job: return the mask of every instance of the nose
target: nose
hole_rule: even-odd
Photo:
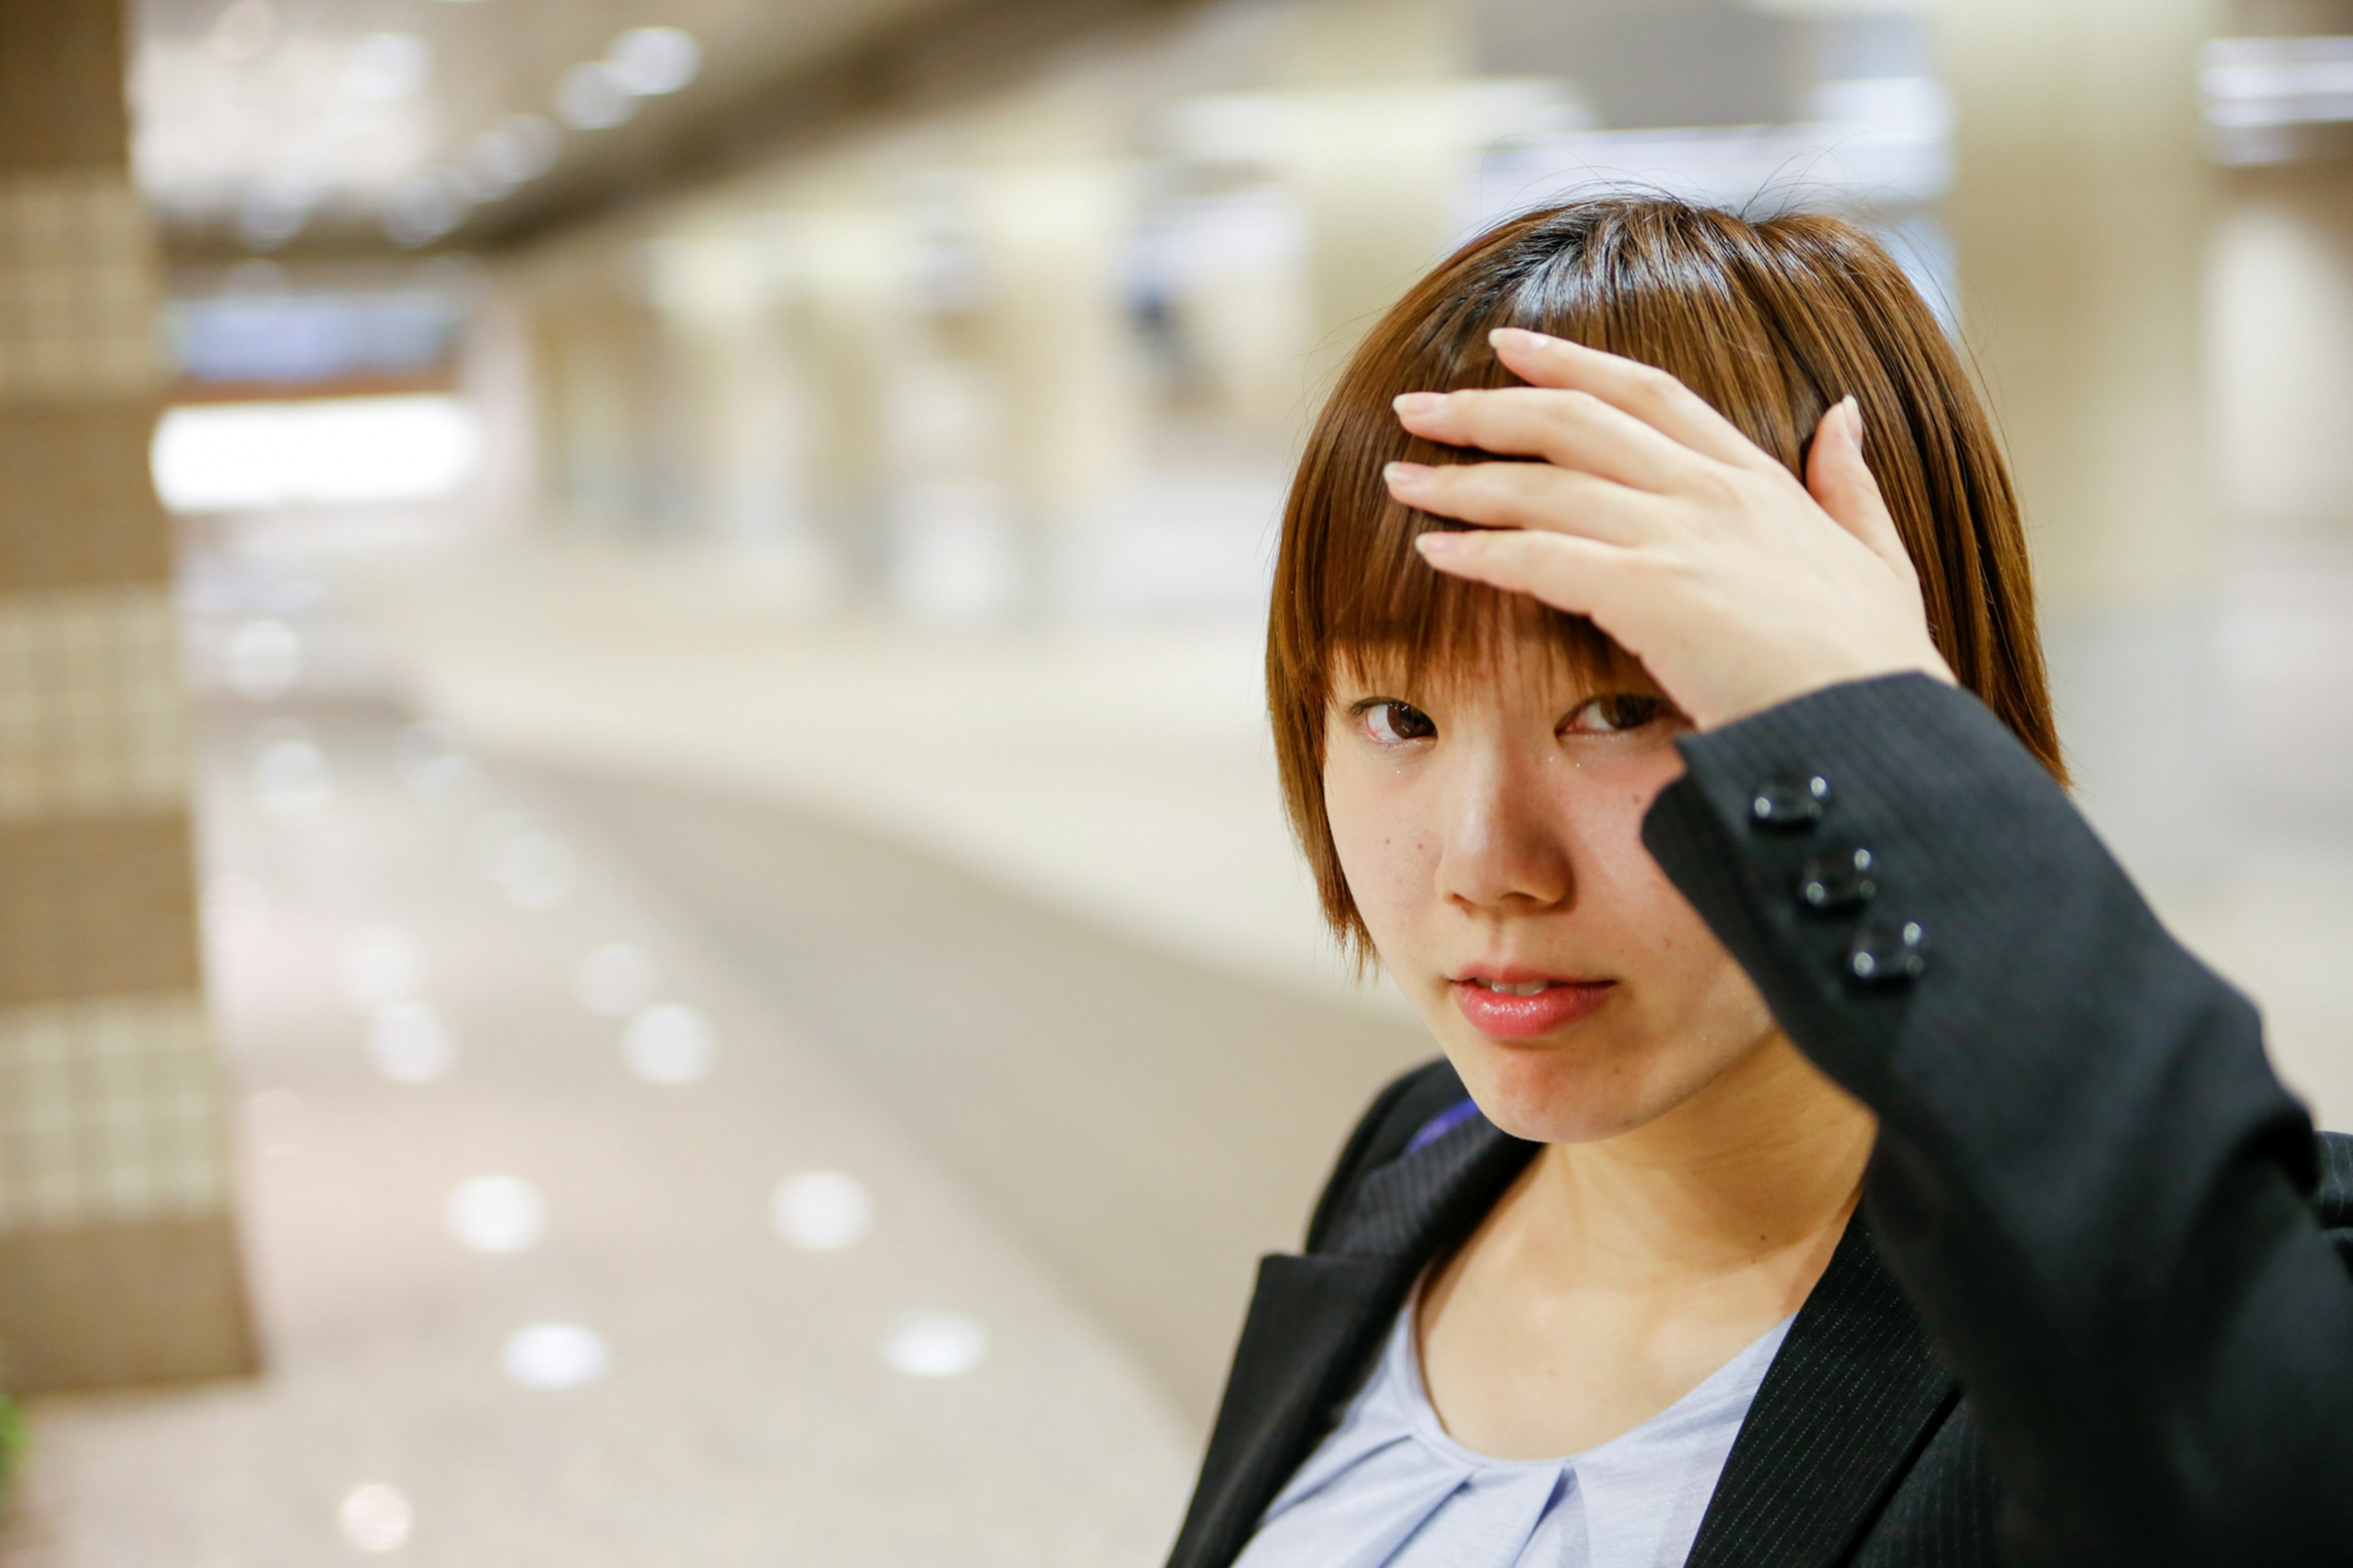
[[[1466,758],[1453,783],[1444,818],[1445,836],[1438,868],[1440,895],[1466,912],[1483,914],[1532,913],[1563,905],[1574,895],[1575,879],[1567,837],[1547,810],[1535,763],[1499,745]]]

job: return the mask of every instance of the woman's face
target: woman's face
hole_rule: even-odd
[[[1775,1038],[1775,1026],[1758,993],[1641,844],[1641,821],[1657,793],[1683,772],[1672,740],[1689,725],[1641,677],[1581,677],[1535,642],[1507,639],[1496,657],[1408,689],[1393,667],[1335,670],[1324,768],[1329,823],[1350,889],[1384,963],[1430,1026],[1488,1119],[1515,1136],[1547,1142],[1588,1142],[1640,1128],[1701,1093]]]

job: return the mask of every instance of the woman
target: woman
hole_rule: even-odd
[[[2020,521],[1994,442],[1957,358],[1898,268],[1860,230],[1820,216],[1752,222],[1663,200],[1607,199],[1528,215],[1472,243],[1412,291],[1366,338],[1308,443],[1285,520],[1271,618],[1269,691],[1290,806],[1336,931],[1384,963],[1447,1056],[1388,1088],[1348,1142],[1298,1256],[1266,1259],[1173,1568],[1692,1564],[2301,1563],[2353,1560],[2353,1143],[2319,1137],[2265,1064],[2253,1010],[2169,940],[2066,800],[2038,649]]]

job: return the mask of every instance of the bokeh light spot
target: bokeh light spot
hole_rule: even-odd
[[[771,1224],[781,1237],[799,1247],[815,1250],[837,1250],[853,1246],[866,1236],[871,1226],[874,1206],[866,1187],[853,1177],[835,1172],[818,1171],[800,1173],[783,1181],[776,1190],[771,1207]]]
[[[881,1352],[887,1364],[906,1375],[933,1378],[960,1375],[973,1370],[985,1359],[988,1347],[988,1333],[977,1321],[959,1314],[939,1311],[919,1311],[903,1314],[896,1321],[881,1342]]]
[[[529,1388],[559,1389],[579,1386],[602,1377],[609,1368],[610,1353],[603,1338],[586,1327],[566,1323],[543,1323],[521,1329],[507,1340],[501,1354],[501,1368],[510,1379]]]
[[[665,1084],[682,1084],[701,1079],[709,1071],[715,1055],[715,1034],[708,1019],[698,1010],[678,1004],[662,1004],[642,1009],[632,1017],[624,1033],[623,1052],[631,1070],[645,1080]]]
[[[396,1003],[378,1009],[371,1021],[367,1047],[380,1073],[396,1082],[418,1083],[439,1079],[450,1070],[457,1055],[456,1036],[437,1010],[422,1003]]]
[[[452,1231],[463,1245],[476,1251],[500,1253],[523,1250],[536,1244],[544,1235],[546,1215],[543,1198],[531,1184],[514,1176],[492,1174],[470,1178],[457,1184],[447,1202],[447,1218]]]
[[[397,1550],[407,1542],[414,1524],[414,1509],[401,1489],[385,1483],[372,1483],[356,1488],[343,1497],[337,1514],[343,1536],[358,1550],[373,1553],[387,1553]]]

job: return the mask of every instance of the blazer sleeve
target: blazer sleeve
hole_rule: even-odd
[[[1753,978],[1794,1043],[1881,1119],[1864,1209],[1887,1260],[1976,1409],[2010,1497],[2010,1549],[2029,1564],[2339,1563],[2353,1558],[2353,1278],[2313,1207],[2319,1157],[2306,1115],[2268,1067],[2253,1007],[2172,940],[2053,780],[1973,697],[1910,675],[1836,687],[1681,743],[1688,771],[1656,800],[1644,826],[1651,852]]]

